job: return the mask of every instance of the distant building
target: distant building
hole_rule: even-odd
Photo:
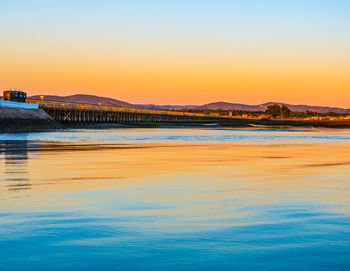
[[[3,92],[4,100],[10,101],[21,102],[25,102],[27,95],[25,92],[12,90],[8,90]]]
[[[8,90],[3,92],[3,99],[0,99],[0,108],[9,108],[28,109],[38,109],[38,104],[32,103],[25,103],[27,95],[26,93],[21,91]]]

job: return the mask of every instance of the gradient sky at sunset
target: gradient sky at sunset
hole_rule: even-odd
[[[31,94],[48,94],[65,95],[81,93],[100,95],[135,103],[180,104],[202,104],[210,102],[221,101],[256,104],[270,101],[350,107],[350,0],[239,0],[127,0],[71,1],[0,0],[0,89],[16,88],[24,90]]]

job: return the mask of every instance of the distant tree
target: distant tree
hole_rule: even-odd
[[[318,115],[315,113],[315,112],[307,110],[306,112],[305,112],[307,117],[310,117]]]
[[[281,110],[281,118],[289,118],[291,114],[291,110],[287,107],[288,106],[282,105]]]
[[[268,106],[266,111],[265,112],[265,113],[273,118],[276,118],[277,116],[281,116],[281,107],[279,105],[275,104],[275,105]]]
[[[290,117],[292,112],[288,107],[284,105],[280,106],[276,104],[275,105],[269,106],[268,105],[266,112],[265,110],[265,114],[270,116],[273,118],[279,117],[282,118],[288,118]]]

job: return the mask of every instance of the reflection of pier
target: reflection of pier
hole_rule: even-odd
[[[31,188],[28,178],[28,164],[27,166],[28,158],[28,141],[24,140],[13,141],[11,140],[0,141],[0,153],[4,153],[4,164],[5,168],[3,177],[6,182],[7,188],[11,191],[25,190]]]
[[[184,112],[165,110],[157,110],[133,108],[129,108],[113,106],[94,105],[88,104],[63,102],[31,99],[27,99],[26,103],[34,103],[38,104],[40,108],[44,110],[53,118],[57,121],[64,122],[103,122],[124,123],[147,122],[187,123],[213,123],[226,121],[232,118],[229,117],[217,116],[208,114]]]

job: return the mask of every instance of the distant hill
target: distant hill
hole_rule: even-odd
[[[92,95],[76,94],[78,95],[64,96],[60,96],[44,95],[44,100],[48,100],[68,102],[72,102],[92,104],[97,105],[97,104],[115,106],[126,107],[143,108],[147,109],[168,110],[181,110],[187,108],[187,109],[210,110],[214,110],[218,109],[225,110],[257,111],[265,111],[268,106],[276,104],[280,105],[284,105],[293,111],[300,112],[310,111],[322,113],[332,112],[339,113],[350,113],[350,109],[345,109],[337,107],[312,106],[306,105],[294,105],[285,103],[275,102],[270,102],[262,104],[256,105],[249,105],[236,103],[220,102],[210,103],[198,106],[199,105],[166,105],[144,104],[132,104],[122,101],[110,98],[102,97]],[[29,98],[40,99],[40,95],[30,96]]]
[[[233,110],[252,111],[265,111],[267,107],[265,107],[262,105],[249,105],[233,103],[221,102],[214,102],[216,103],[211,103],[199,106],[198,105],[196,109],[211,110],[221,109],[222,110]]]
[[[110,98],[95,96],[96,95],[92,95],[76,94],[78,95],[65,96],[61,96],[43,95],[45,101],[46,100],[56,101],[69,102],[83,103],[97,105],[100,103],[102,105],[116,106],[125,107],[136,107],[136,106],[129,103]],[[35,95],[28,98],[36,99],[40,99],[40,95]]]
[[[293,105],[285,103],[275,102],[270,102],[258,105],[249,105],[232,103],[222,102],[217,102],[215,103],[211,103],[196,107],[199,109],[207,109],[214,110],[218,109],[225,110],[231,110],[254,111],[265,111],[268,106],[276,104],[283,105],[287,106],[290,110],[298,112],[304,112],[308,110],[310,111],[322,113],[332,112],[339,113],[350,113],[350,109],[345,109],[337,107],[310,106],[308,105]]]
[[[136,104],[134,105],[140,108],[148,109],[165,110],[174,110],[191,109],[198,109],[198,106],[196,105],[164,105],[146,104]]]
[[[308,110],[310,111],[322,113],[332,112],[339,113],[350,113],[350,109],[345,109],[337,107],[329,107],[319,106],[299,105],[294,105],[283,103],[273,102],[271,102],[267,103],[261,104],[267,108],[267,106],[274,105],[274,104],[283,105],[287,106],[290,110],[298,112],[304,112]]]

